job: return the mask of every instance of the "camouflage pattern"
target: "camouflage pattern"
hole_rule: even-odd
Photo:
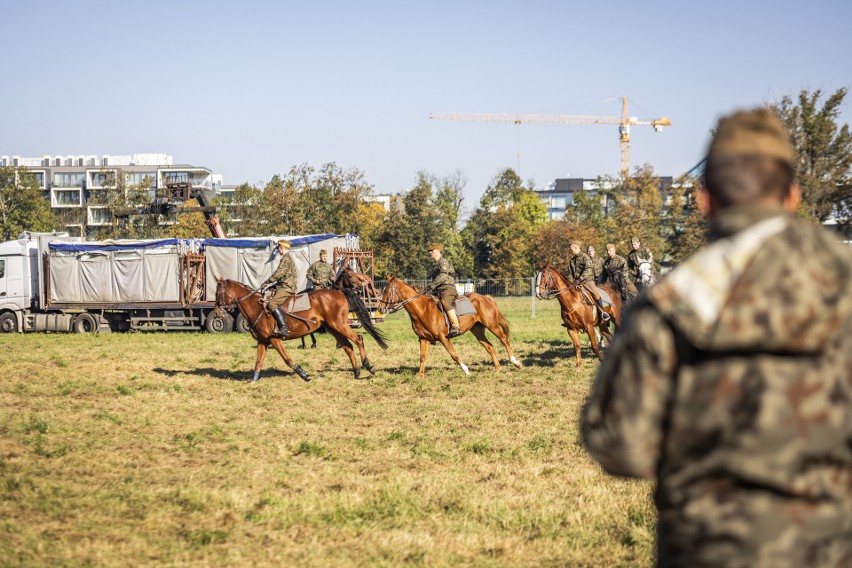
[[[593,256],[589,255],[591,266],[593,273],[593,279],[595,283],[600,282],[602,277],[603,271],[604,259],[597,255]]]
[[[656,480],[655,501],[658,511],[658,566],[736,566],[761,567],[852,566],[852,254],[827,231],[773,210],[738,207],[718,214],[710,244],[646,291],[626,317],[601,367],[582,415],[582,433],[589,452],[609,473]]]
[[[445,309],[453,309],[455,300],[458,294],[455,285],[455,271],[450,261],[442,257],[434,262],[431,274],[431,281],[426,290],[433,292],[440,297]]]
[[[604,261],[602,270],[601,283],[615,281],[615,274],[619,272],[624,274],[623,284],[627,292],[631,296],[637,296],[639,293],[632,280],[626,276],[626,269],[627,261],[616,253],[614,256],[608,258]]]
[[[582,284],[590,281],[594,281],[594,273],[591,260],[587,253],[581,251],[572,257],[569,263],[568,272],[573,282],[577,284]]]
[[[309,267],[306,275],[308,280],[313,284],[315,288],[330,288],[335,276],[333,267],[329,264],[320,260],[318,260]]]
[[[637,249],[632,251],[628,254],[627,261],[627,267],[630,275],[634,281],[641,281],[641,276],[639,270],[640,259],[649,260],[653,263],[653,255],[647,247],[639,245],[641,246]]]
[[[296,268],[293,260],[289,253],[285,253],[282,258],[277,268],[270,277],[265,280],[261,287],[272,285],[276,287],[275,292],[267,307],[272,310],[278,307],[295,295],[296,291]]]

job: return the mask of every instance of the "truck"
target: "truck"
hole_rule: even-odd
[[[339,265],[346,262],[372,266],[372,252],[368,259],[358,247],[357,236],[332,234],[239,238],[82,241],[65,233],[23,233],[16,240],[0,244],[0,333],[42,331],[92,333],[134,330],[204,330],[212,332],[248,331],[249,323],[228,313],[216,314],[215,309],[216,277],[236,280],[257,288],[278,266],[274,242],[286,237],[292,244],[291,253],[297,268],[297,289],[305,289],[307,267],[318,258],[320,249],[334,251],[333,259]]]

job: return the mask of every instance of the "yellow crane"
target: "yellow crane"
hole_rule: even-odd
[[[479,121],[496,122],[509,122],[519,125],[523,123],[588,124],[618,125],[621,148],[621,174],[626,177],[629,173],[629,157],[630,127],[636,125],[648,125],[654,127],[655,131],[659,132],[666,126],[672,126],[672,121],[665,117],[649,121],[640,121],[635,117],[629,117],[627,97],[622,97],[622,117],[610,116],[579,116],[535,114],[504,114],[456,112],[430,113],[430,119],[445,120]]]

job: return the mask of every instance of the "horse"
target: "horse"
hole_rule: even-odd
[[[349,307],[347,298],[337,290],[321,289],[309,293],[310,308],[297,314],[288,313],[286,317],[290,332],[287,339],[299,338],[316,330],[323,325],[337,341],[338,346],[343,348],[350,360],[355,380],[360,378],[360,371],[352,347],[352,341],[358,347],[361,360],[361,366],[374,376],[375,370],[367,358],[362,337],[353,331],[348,322]],[[276,325],[273,317],[262,304],[262,294],[239,282],[217,278],[215,309],[221,314],[222,308],[235,305],[246,320],[251,323],[250,331],[257,344],[257,356],[252,383],[259,380],[260,372],[267,349],[271,345],[294,372],[305,381],[310,380],[306,372],[298,365],[294,365],[294,361],[287,351],[283,340],[273,335]],[[382,348],[387,347],[383,336],[368,317],[360,323]]]
[[[650,258],[646,259],[638,258],[638,270],[641,284],[643,288],[647,288],[655,284],[656,279],[653,273],[652,259]]]
[[[448,337],[449,331],[448,323],[438,305],[436,299],[395,277],[391,277],[387,283],[379,303],[379,308],[382,313],[392,313],[404,308],[410,316],[412,327],[420,342],[420,366],[417,376],[421,378],[425,376],[425,364],[429,346],[439,342],[443,345],[454,361],[459,365],[466,375],[470,375],[469,368],[461,360]],[[523,365],[515,356],[509,343],[509,324],[490,296],[471,293],[466,295],[476,309],[476,314],[459,316],[461,334],[471,331],[491,357],[496,371],[500,371],[500,363],[495,350],[485,334],[486,329],[495,335],[501,342],[509,355],[511,363],[520,369]]]
[[[594,301],[586,299],[578,285],[572,283],[568,278],[551,266],[548,261],[540,270],[536,277],[536,297],[543,300],[556,297],[560,303],[562,318],[574,345],[577,367],[582,367],[579,332],[584,332],[588,335],[593,351],[601,361],[603,357],[595,332],[597,327],[606,339],[611,342],[612,334],[609,329],[609,322],[599,321],[598,307],[594,305]],[[621,290],[611,284],[607,283],[599,286],[599,289],[606,291],[610,296],[612,303],[606,310],[616,327],[620,325],[621,309]]]

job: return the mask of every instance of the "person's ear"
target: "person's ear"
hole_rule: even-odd
[[[783,204],[785,211],[791,214],[795,214],[796,213],[801,202],[802,194],[801,196],[801,191],[798,185],[794,183],[791,186],[790,190],[786,196]]]

